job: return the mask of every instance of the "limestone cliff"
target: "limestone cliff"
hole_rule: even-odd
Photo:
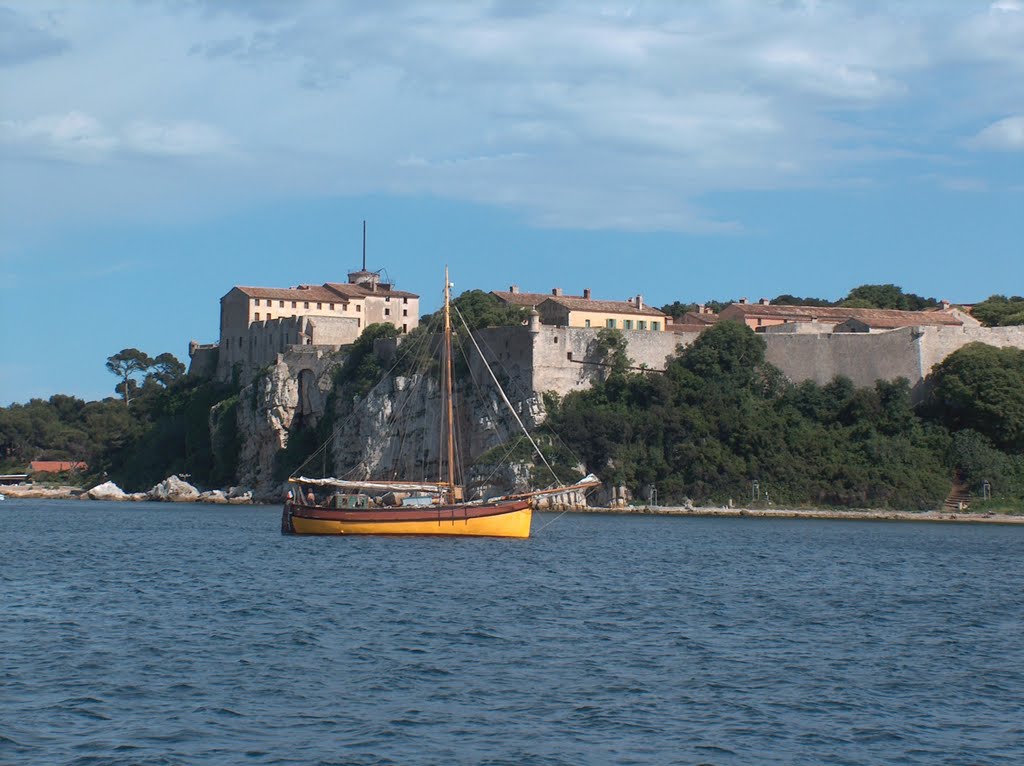
[[[313,428],[323,415],[332,384],[332,373],[342,359],[342,354],[280,354],[277,363],[267,368],[240,392],[237,410],[237,424],[240,441],[237,478],[240,485],[252,488],[256,497],[262,499],[276,499],[281,496],[282,482],[275,478],[277,455],[287,444],[289,431],[294,428]]]
[[[237,411],[237,425],[241,443],[238,467],[238,483],[252,488],[257,499],[276,500],[284,491],[283,483],[275,477],[279,452],[287,446],[290,435],[314,428],[325,415],[334,424],[327,469],[337,476],[437,480],[442,437],[441,396],[438,381],[422,376],[386,376],[366,397],[351,397],[342,386],[331,399],[334,372],[345,357],[341,354],[319,356],[282,354],[277,364],[268,368],[240,393]],[[497,393],[490,387],[471,386],[468,378],[456,391],[456,427],[461,448],[458,458],[463,465],[471,465],[482,454],[522,433]],[[478,495],[525,490],[529,472],[525,465],[490,469],[483,465],[465,479]],[[528,428],[544,419],[541,398],[531,391],[511,403]],[[309,472],[321,473],[319,464]]]

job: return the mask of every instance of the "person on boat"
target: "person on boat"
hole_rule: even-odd
[[[316,505],[316,498],[312,488],[309,488],[306,497],[306,501],[308,505]]]
[[[286,505],[290,505],[293,503],[294,497],[293,491],[289,488],[286,493],[285,500]]]

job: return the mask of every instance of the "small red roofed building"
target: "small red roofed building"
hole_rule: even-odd
[[[74,471],[83,471],[87,469],[87,463],[79,461],[32,461],[29,465],[29,473],[34,474],[53,474],[64,473]]]

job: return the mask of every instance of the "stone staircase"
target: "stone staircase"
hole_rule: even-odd
[[[971,499],[971,494],[968,487],[959,477],[955,477],[952,484],[950,492],[944,502],[942,509],[945,512],[954,512],[968,509]]]

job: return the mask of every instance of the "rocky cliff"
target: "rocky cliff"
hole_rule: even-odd
[[[438,381],[419,375],[386,377],[364,397],[352,397],[342,384],[334,390],[334,373],[344,360],[343,354],[317,356],[284,354],[240,393],[236,416],[241,445],[238,468],[238,483],[253,488],[256,498],[276,501],[286,488],[275,475],[279,453],[295,435],[314,428],[326,416],[333,429],[327,467],[335,476],[389,478],[431,481],[437,478],[442,440],[441,395]],[[504,442],[515,441],[521,431],[493,386],[473,386],[469,374],[456,390],[456,427],[461,447],[459,461],[466,466]],[[465,481],[477,495],[525,490],[529,475],[528,465],[508,466],[502,460],[493,467],[479,466]],[[531,393],[511,403],[528,428],[543,420],[541,397]],[[319,461],[306,471],[319,474],[323,465]]]

